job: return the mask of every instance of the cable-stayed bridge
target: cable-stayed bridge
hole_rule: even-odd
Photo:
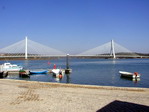
[[[135,58],[140,57],[137,53],[133,52],[122,46],[118,44],[112,40],[109,42],[104,44],[88,50],[77,55],[80,56],[95,56],[111,58],[123,58],[121,57],[126,58]]]
[[[4,48],[0,49],[0,57],[3,58],[11,58],[15,57],[22,58],[28,59],[26,58],[41,57],[65,57],[67,53],[65,53],[63,52],[49,47],[33,41],[28,39],[27,36],[24,40],[17,42],[11,45]],[[75,55],[71,55],[69,56],[78,57],[91,57],[108,58],[133,58],[140,57],[139,55],[131,51],[120,45],[116,43],[112,40],[112,41],[99,46],[88,50],[79,54]]]
[[[49,47],[33,41],[28,39],[27,37],[23,40],[18,42],[4,48],[0,49],[1,58],[2,57],[25,57],[26,60],[29,57],[43,57],[58,56],[64,56],[67,54],[63,52]]]

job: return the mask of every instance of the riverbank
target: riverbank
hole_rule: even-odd
[[[38,112],[79,112],[94,112],[98,111],[99,112],[111,110],[109,111],[114,112],[114,109],[116,109],[124,112],[131,108],[131,110],[135,112],[139,109],[144,110],[142,111],[147,112],[149,108],[149,89],[147,88],[130,88],[118,87],[96,86],[84,85],[66,84],[52,83],[23,81],[19,80],[0,79],[0,90],[1,88],[0,94],[1,98],[0,99],[0,112],[29,112],[33,111]]]

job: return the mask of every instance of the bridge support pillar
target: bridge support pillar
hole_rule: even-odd
[[[25,59],[27,59],[28,58],[27,53],[27,37],[26,35],[25,42]]]
[[[116,58],[114,46],[114,42],[115,41],[111,40],[111,55],[113,55],[114,60]]]

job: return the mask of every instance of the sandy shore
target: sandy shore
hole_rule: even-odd
[[[149,88],[130,88],[114,87],[94,86],[67,84],[50,83],[36,82],[22,81],[18,80],[0,79],[0,112],[97,112],[95,111],[104,112],[108,112],[108,110],[112,112],[115,112],[111,110],[116,108],[115,107],[120,110],[125,110],[129,109],[129,107],[138,106],[138,108],[144,110],[144,112],[147,112],[149,108]],[[137,110],[135,109],[132,108],[132,111]],[[127,108],[124,108],[127,104]],[[123,109],[121,107],[123,104]],[[114,108],[112,107],[115,106]]]

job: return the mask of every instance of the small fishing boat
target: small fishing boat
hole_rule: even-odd
[[[54,77],[61,79],[63,78],[64,74],[65,71],[56,67],[56,64],[54,64],[53,69],[49,72],[52,73]]]
[[[24,68],[21,66],[19,66],[15,64],[7,63],[3,63],[5,64],[0,65],[0,71],[18,71],[22,69]]]
[[[29,71],[30,74],[47,74],[48,71],[46,70],[42,71]]]
[[[121,77],[131,78],[133,79],[136,78],[134,79],[140,78],[140,74],[136,72],[132,73],[131,72],[119,71],[119,72],[121,75]]]
[[[53,73],[54,76],[61,78],[64,76],[64,72],[66,72],[61,69],[53,69],[52,68],[51,73]]]
[[[20,70],[19,72],[19,76],[24,78],[29,77],[30,77],[29,71],[25,70]]]

